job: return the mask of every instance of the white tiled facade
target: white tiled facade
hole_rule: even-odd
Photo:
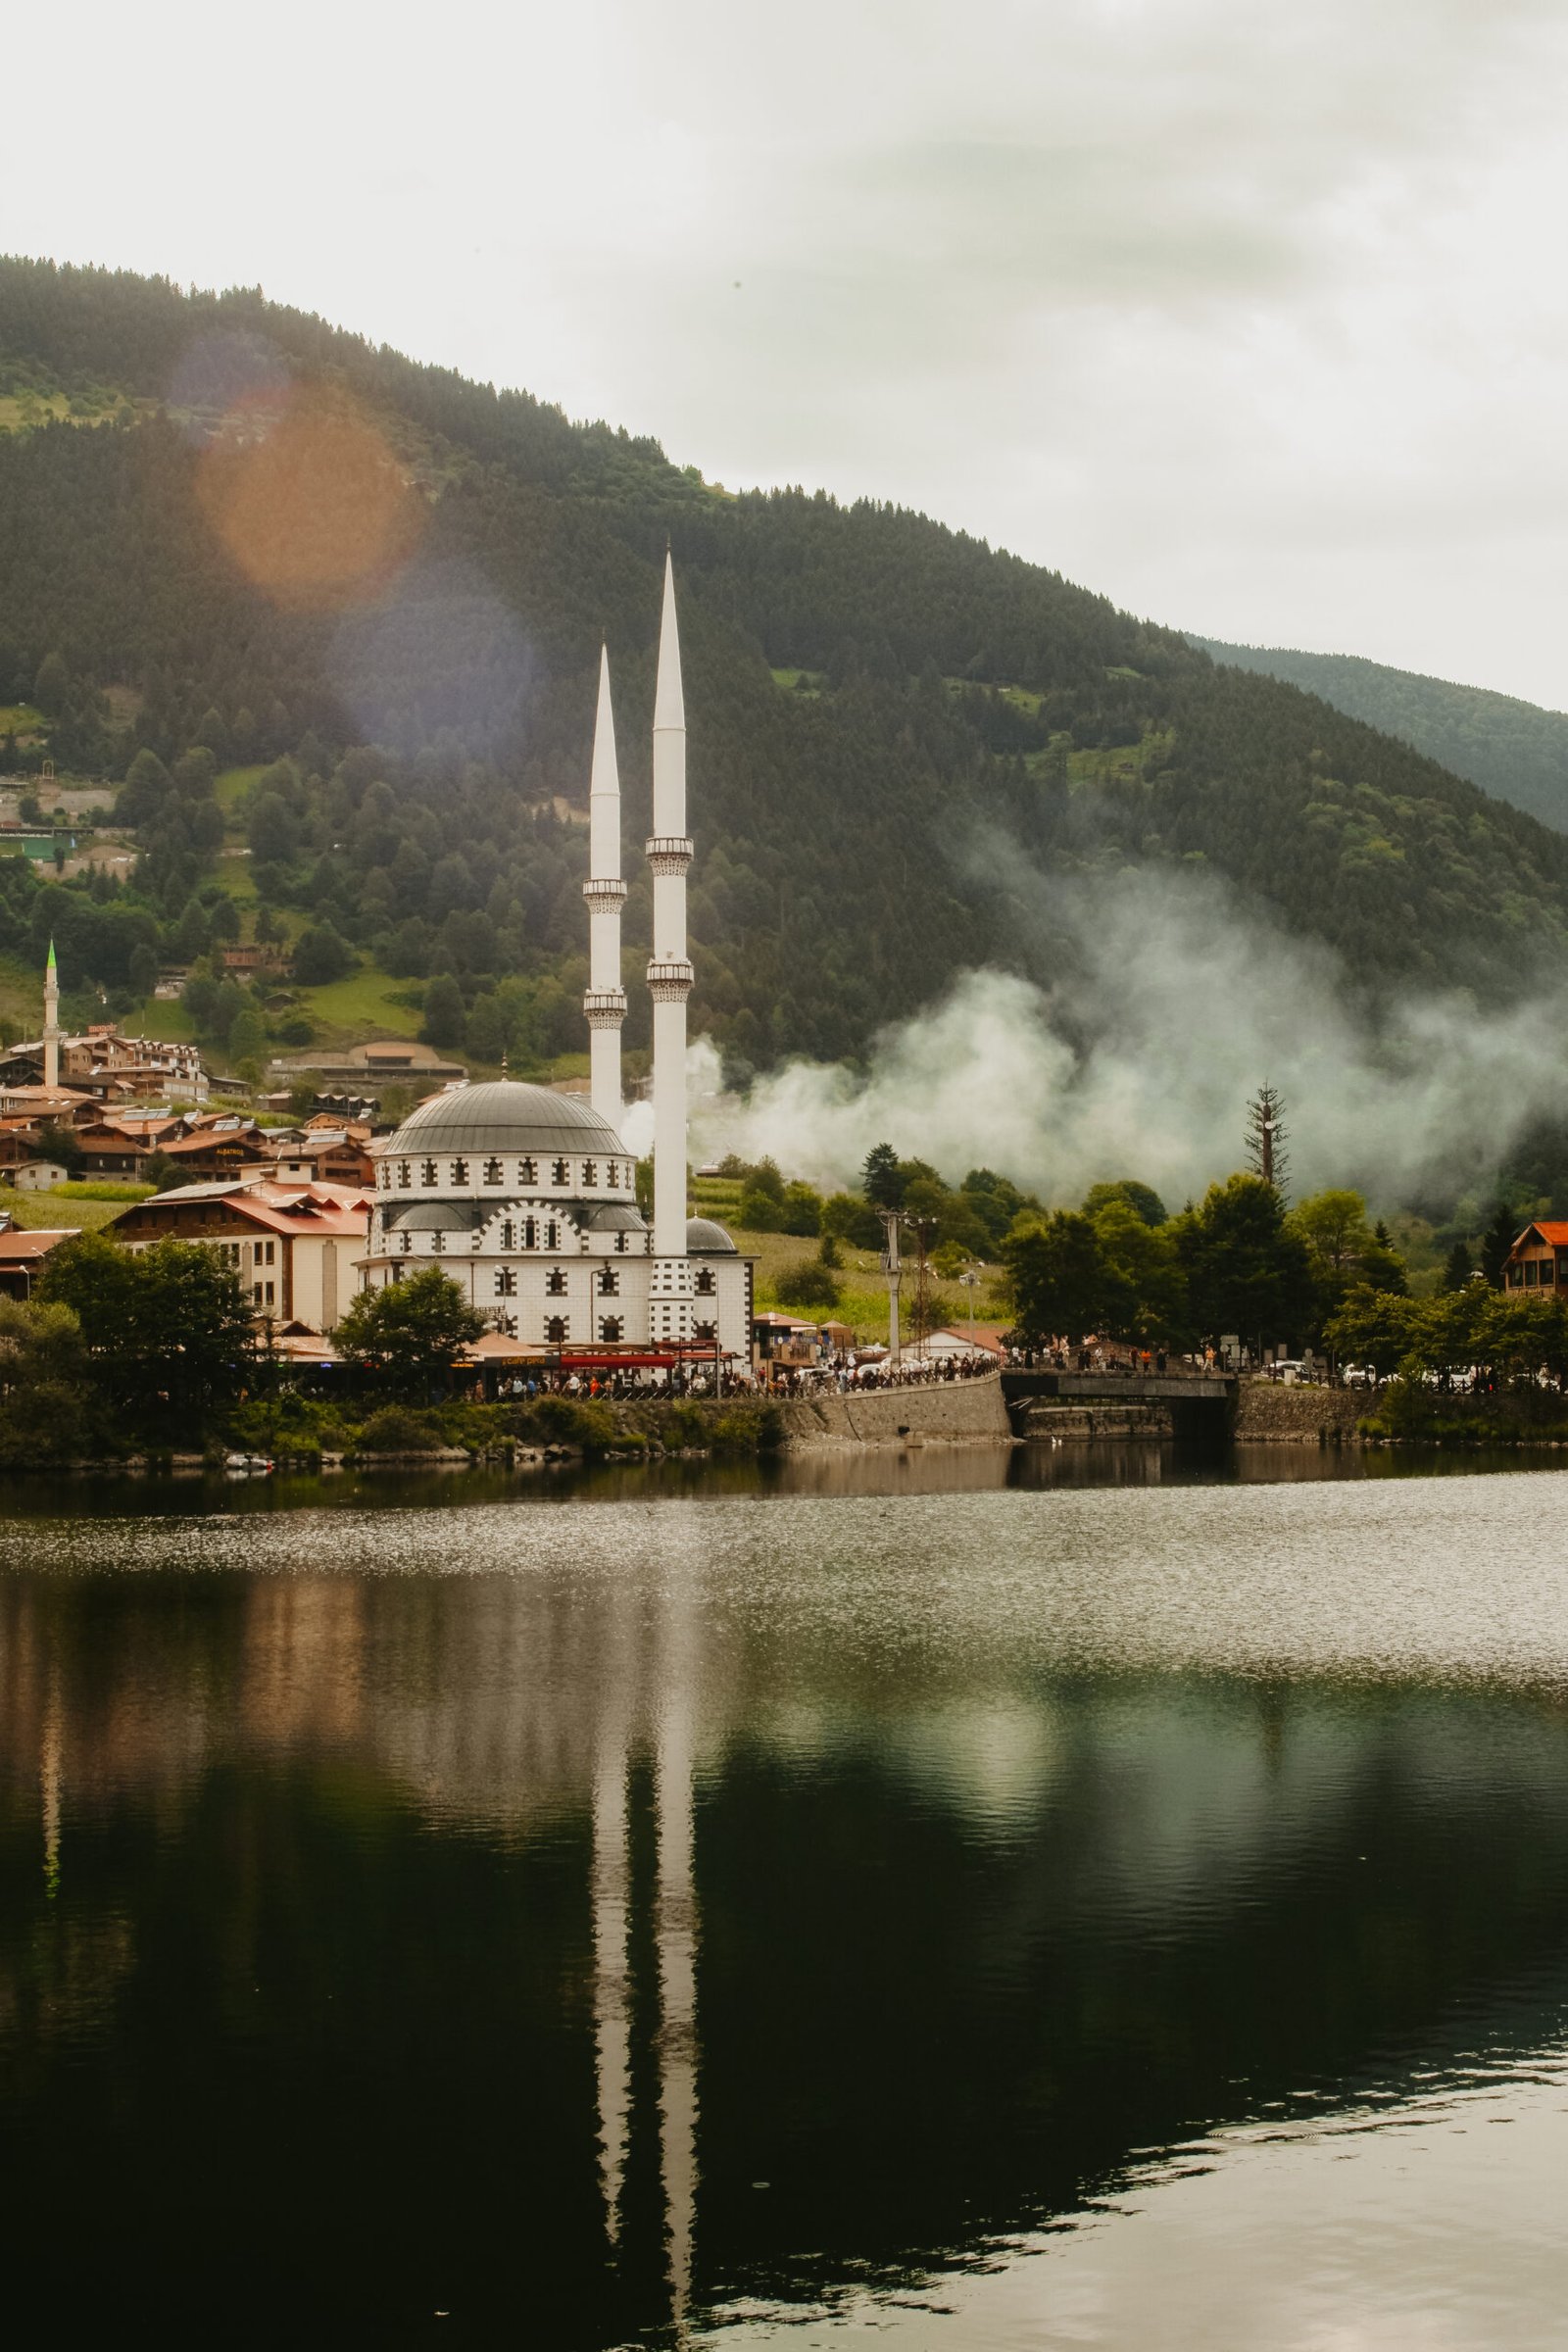
[[[612,1128],[579,1099],[506,1080],[453,1091],[424,1102],[395,1134],[374,1147],[378,1180],[365,1281],[385,1284],[428,1263],[438,1263],[497,1330],[527,1345],[579,1350],[716,1340],[724,1352],[746,1361],[751,1344],[751,1267],[718,1227],[694,1219],[688,1231],[688,1255],[674,1261],[653,1257],[653,1234],[636,1205],[634,1162]],[[670,1313],[676,1284],[680,1312]]]

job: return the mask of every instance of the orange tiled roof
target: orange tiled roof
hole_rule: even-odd
[[[1536,1220],[1526,1227],[1513,1248],[1518,1249],[1532,1234],[1540,1236],[1544,1243],[1553,1248],[1568,1248],[1568,1221]]]

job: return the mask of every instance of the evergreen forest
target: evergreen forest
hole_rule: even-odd
[[[1537,816],[1559,831],[1568,831],[1568,715],[1507,695],[1395,668],[1359,657],[1232,645],[1194,638],[1217,662],[1289,682],[1322,698],[1338,710],[1396,737],[1494,795]]]
[[[161,961],[194,966],[196,1027],[236,1059],[313,1037],[309,1004],[284,1020],[202,962],[224,940],[287,940],[301,984],[384,977],[433,1043],[516,1072],[580,1050],[589,749],[600,639],[612,650],[626,827],[628,1048],[646,1049],[648,749],[662,552],[677,564],[691,741],[693,1030],[713,1035],[735,1079],[793,1054],[858,1057],[882,1024],[928,1004],[959,969],[985,963],[1051,981],[1067,955],[1033,911],[1041,883],[1152,863],[1211,868],[1289,933],[1327,941],[1365,999],[1430,982],[1499,1003],[1562,974],[1568,943],[1568,837],[1300,686],[1238,666],[1054,573],[915,513],[796,488],[734,492],[669,463],[657,442],[412,360],[244,289],[209,295],[132,274],[10,258],[0,277],[0,774],[109,780],[140,856],[131,878],[51,879],[20,858],[0,858],[0,953],[36,961],[54,932],[67,986],[140,1004]]]

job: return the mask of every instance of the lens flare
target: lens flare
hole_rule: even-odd
[[[410,557],[422,527],[423,503],[383,434],[353,399],[328,387],[299,387],[281,403],[244,399],[231,408],[201,461],[199,484],[203,508],[228,554],[248,577],[278,605],[298,610],[338,611],[374,597]]]

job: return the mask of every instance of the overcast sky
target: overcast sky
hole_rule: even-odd
[[[1227,638],[1351,652],[1568,706],[1568,642],[1561,612],[1568,362],[1561,232],[1568,218],[1568,10],[1557,0],[805,0],[786,10],[732,0],[566,0],[560,6],[195,8],[79,4],[7,17],[8,155],[0,184],[0,246],[132,267],[207,285],[244,282],[424,357],[658,435],[673,458],[730,485],[794,481],[903,501],[1012,548],[1158,619]]]

